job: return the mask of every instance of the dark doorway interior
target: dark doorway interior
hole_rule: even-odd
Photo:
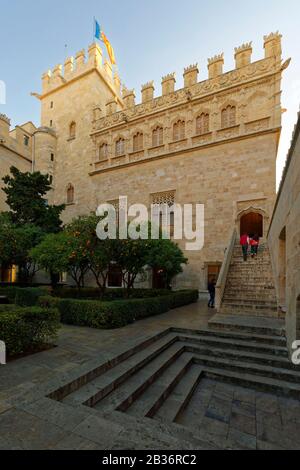
[[[122,271],[121,268],[117,265],[111,265],[109,270],[108,279],[108,287],[115,288],[121,288],[123,285]]]
[[[153,269],[153,279],[152,284],[154,289],[163,289],[166,287],[165,282],[164,273],[162,270],[158,269]]]
[[[240,230],[241,234],[247,233],[249,235],[253,235],[258,234],[259,237],[263,237],[263,217],[262,215],[257,213],[252,212],[250,213],[245,215],[241,218],[240,225]]]

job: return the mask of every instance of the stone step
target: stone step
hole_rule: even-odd
[[[255,296],[255,294],[244,294],[240,296],[233,296],[226,292],[222,302],[231,304],[235,303],[239,305],[252,306],[259,308],[262,307],[273,307],[277,309],[277,301],[274,300],[274,296],[260,295]]]
[[[245,370],[241,372],[225,370],[222,366],[222,368],[205,367],[204,371],[205,371],[207,377],[215,379],[219,379],[232,384],[235,384],[246,387],[250,387],[261,391],[277,393],[299,399],[300,393],[300,384],[296,383],[282,381],[275,378],[268,377],[252,374]]]
[[[266,318],[275,319],[279,318],[279,317],[278,313],[269,309],[263,308],[265,309],[258,309],[254,310],[249,308],[236,307],[235,305],[234,307],[223,305],[220,310],[219,313],[225,315],[227,314],[232,316],[241,317],[248,317],[249,315],[254,316],[258,318]]]
[[[266,365],[277,368],[281,368],[289,370],[297,370],[298,368],[286,357],[280,356],[276,356],[276,354],[269,353],[260,353],[256,351],[245,351],[238,349],[236,349],[233,343],[232,348],[228,348],[216,347],[212,348],[203,344],[191,344],[191,342],[186,345],[187,352],[189,352],[218,358],[237,359],[240,361],[251,362],[262,365]]]
[[[160,375],[160,380],[151,384],[143,393],[140,390],[142,386],[137,389],[135,393],[126,399],[117,409],[119,411],[125,412],[133,416],[139,416],[152,417],[157,409],[161,406],[164,400],[170,395],[172,391],[183,377],[193,362],[193,355],[189,353],[185,353]]]
[[[197,330],[178,328],[173,328],[172,331],[178,333],[180,337],[180,335],[193,336],[197,337],[198,335],[206,337],[214,337],[226,339],[230,340],[243,340],[251,342],[255,344],[263,343],[269,345],[281,346],[286,348],[286,339],[284,336],[261,334],[254,332],[249,332],[245,331],[215,330],[211,327],[205,329]],[[215,316],[212,320],[217,317]]]
[[[274,318],[246,316],[242,316],[217,314],[209,322],[209,329],[227,331],[231,333],[235,331],[246,333],[253,335],[262,335],[279,337],[285,340],[285,321]]]
[[[184,353],[183,345],[177,343],[169,348],[168,350],[160,354],[160,356],[153,360],[141,370],[130,377],[124,382],[120,384],[101,400],[93,406],[95,409],[108,411],[112,410],[116,410],[120,408],[122,403],[132,400],[134,396],[137,398],[139,394],[145,391],[147,387],[151,385],[169,365]]]
[[[271,345],[267,343],[256,343],[251,341],[241,340],[230,338],[223,338],[219,336],[203,336],[199,335],[195,336],[187,335],[180,335],[179,340],[184,343],[193,344],[202,344],[207,347],[213,348],[234,349],[239,350],[245,352],[249,352],[273,355],[273,357],[288,357],[288,351],[286,346],[277,346]]]
[[[272,378],[276,380],[284,381],[285,383],[298,384],[299,390],[300,393],[300,372],[293,370],[284,369],[284,368],[273,367],[245,361],[240,361],[239,358],[235,359],[227,359],[226,357],[220,358],[209,355],[197,354],[196,351],[193,359],[195,363],[200,364],[204,369],[204,366],[213,367],[220,369],[225,369],[242,373],[247,373],[261,376],[265,378]]]
[[[158,421],[171,423],[175,422],[178,417],[184,410],[189,403],[191,398],[200,382],[203,375],[201,368],[197,365],[193,364],[186,373],[183,380],[176,386],[171,395],[167,398],[156,412],[153,417]]]
[[[145,367],[150,362],[161,355],[165,351],[174,345],[175,353],[173,349],[169,352],[171,355],[180,353],[176,350],[182,346],[174,344],[177,342],[176,334],[170,334],[165,336],[133,356],[128,358],[125,362],[118,364],[110,370],[95,379],[90,381],[65,397],[62,401],[72,405],[85,404],[92,407],[107,395],[119,385],[127,380],[131,376]]]

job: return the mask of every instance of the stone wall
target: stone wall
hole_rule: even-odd
[[[299,135],[300,131],[300,115],[295,129],[282,180],[268,237],[273,267],[275,275],[276,287],[279,306],[285,312],[287,337],[290,350],[293,342],[296,338],[300,341],[300,310],[299,306],[300,294],[300,139]]]

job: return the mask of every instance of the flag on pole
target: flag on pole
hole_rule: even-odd
[[[114,55],[114,50],[110,42],[102,30],[101,35],[101,39],[104,43],[106,47],[110,60],[111,64],[114,65],[116,64],[115,53]]]
[[[94,21],[94,34],[96,39],[101,40],[101,28],[99,24],[95,18]]]

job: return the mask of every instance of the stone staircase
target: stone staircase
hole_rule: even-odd
[[[234,248],[233,254],[228,274],[222,303],[220,313],[228,314],[248,315],[270,317],[278,317],[278,312],[275,287],[273,277],[270,255],[267,245],[260,245],[257,257],[253,259],[249,256],[247,262],[243,261],[241,246],[237,243]]]
[[[274,318],[254,323],[245,316],[241,322],[234,322],[234,317],[226,317],[226,323],[221,315],[213,318],[208,328],[197,330],[171,328],[158,334],[130,350],[53,391],[47,397],[68,407],[89,410],[92,415],[125,428],[126,438],[114,448],[147,449],[213,449],[259,448],[255,429],[249,434],[237,435],[234,422],[236,418],[233,410],[235,406],[245,406],[237,398],[243,393],[253,397],[254,402],[260,398],[261,392],[300,399],[300,370],[289,361],[283,322]],[[253,416],[238,415],[246,424],[255,419],[256,407],[252,406]]]

